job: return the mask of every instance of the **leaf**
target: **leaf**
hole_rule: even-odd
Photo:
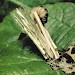
[[[24,5],[22,4],[27,5],[32,7],[33,6],[38,6],[41,5],[39,6],[49,3],[53,3],[61,1],[59,0],[30,0],[32,1],[28,0],[9,0],[17,4]]]
[[[18,43],[20,42],[16,42],[12,43],[10,45],[6,46],[5,45],[2,49],[2,45],[0,48],[1,52],[0,50],[0,75],[23,75],[27,74],[32,75],[51,75],[49,74],[54,75],[56,72],[56,75],[60,75],[58,74],[63,75],[64,75],[64,73],[59,71],[60,72],[54,71],[52,71],[46,63],[41,59],[36,56],[32,53],[32,55],[28,50],[30,49],[26,48],[23,50],[25,50],[25,54],[22,54],[23,49],[22,49],[20,44]]]
[[[0,44],[7,44],[13,42],[17,40],[21,32],[20,28],[17,26],[11,17],[8,16],[4,18],[6,19],[2,20],[4,21],[0,23]]]
[[[0,50],[0,75],[13,75],[11,74],[15,75],[19,74],[20,75],[30,74],[34,75],[37,74],[38,75],[39,73],[46,73],[48,75],[47,72],[49,73],[49,69],[50,70],[47,64],[45,64],[45,62],[38,58],[34,55],[30,53],[29,53],[26,51],[25,50],[26,54],[25,55],[21,54],[22,49],[18,42],[14,42],[14,43],[9,44],[11,45],[5,46],[2,48],[1,49],[2,45],[0,48],[1,52]],[[27,50],[27,48],[24,49]],[[41,68],[41,72],[40,71]],[[42,66],[39,66],[40,65]]]
[[[23,75],[27,74],[38,75],[55,75],[53,74],[60,75],[65,75],[63,72],[59,71],[55,71],[51,70],[47,64],[40,58],[38,57],[34,54],[29,51],[32,51],[32,48],[27,46],[23,49],[22,46],[21,42],[20,42],[17,40],[21,32],[20,27],[19,29],[18,25],[15,24],[9,15],[7,17],[6,16],[4,20],[1,24],[0,22],[0,75]],[[51,9],[50,14],[52,10],[53,11],[52,7],[53,9],[55,5],[57,6],[57,4],[54,5],[50,5],[49,9],[50,11]],[[66,8],[63,6],[65,4],[59,4],[61,7],[61,5],[64,7],[62,8]],[[53,30],[50,34],[52,35],[53,33],[52,34]],[[56,10],[54,10],[54,14],[55,12]],[[59,8],[57,7],[56,7],[56,9]],[[70,5],[69,3],[68,7]]]
[[[2,23],[0,23],[0,75],[25,75],[29,74],[30,75],[55,75],[53,74],[60,75],[64,75],[64,73],[60,71],[54,71],[50,69],[49,65],[46,64],[46,62],[30,51],[32,51],[32,50],[31,46],[25,46],[25,48],[23,48],[22,43],[18,40],[19,36],[22,31],[19,26],[20,25],[15,24],[15,23],[11,17],[9,16],[11,15],[9,15],[5,17]],[[36,49],[37,48],[33,49],[36,50]],[[26,40],[27,42],[27,39]]]
[[[65,48],[71,45],[75,45],[75,5],[72,3],[59,3],[52,5],[48,5],[44,6],[47,8],[49,14],[48,19],[48,21],[46,25],[45,26],[49,32],[54,41],[58,48]]]
[[[55,3],[59,2],[60,1],[62,0],[46,0],[46,4]]]
[[[19,6],[7,0],[1,0],[0,3],[0,22],[2,22],[4,17],[11,11]]]

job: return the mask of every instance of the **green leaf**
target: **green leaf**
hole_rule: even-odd
[[[22,31],[18,25],[16,24],[15,23],[12,18],[9,15],[5,17],[2,23],[0,23],[0,75],[24,75],[28,74],[37,75],[65,75],[63,72],[59,71],[54,71],[49,68],[49,64],[48,66],[43,60],[33,53],[30,51],[33,51],[31,47],[32,46],[25,46],[25,47],[24,49],[20,41],[18,41],[19,36]],[[45,25],[48,30],[54,41],[58,47],[66,47],[71,44],[74,44],[74,39],[75,41],[74,36],[75,36],[74,31],[75,30],[74,23],[75,25],[74,18],[75,18],[74,16],[75,10],[74,12],[75,5],[71,3],[58,3],[54,5],[46,5],[45,7],[48,9],[49,15],[48,21],[46,25]],[[71,39],[69,43],[68,41],[68,45],[66,41],[69,39]],[[65,33],[67,34],[65,36],[68,38],[63,37]],[[62,36],[63,38],[63,39],[60,41],[60,39]],[[65,30],[67,29],[70,29],[70,31]],[[59,41],[61,42],[59,42],[59,43],[56,41]],[[72,39],[71,37],[72,35]],[[34,50],[36,50],[35,48]]]
[[[41,5],[39,6],[49,3],[53,3],[61,1],[59,0],[9,0],[17,4],[23,5],[21,4],[27,5],[32,7],[33,6],[37,6]]]
[[[20,28],[19,28],[17,24],[16,26],[16,24],[10,16],[9,18],[9,14],[8,16],[4,18],[3,22],[0,23],[0,44],[5,44],[13,42],[17,40],[21,32]]]
[[[40,58],[32,52],[31,53],[32,49],[31,46],[25,46],[25,48],[23,48],[22,43],[18,40],[19,36],[22,31],[19,26],[19,25],[16,24],[10,16],[11,15],[9,15],[5,17],[2,23],[0,23],[0,75],[28,75],[26,74],[33,75],[55,75],[53,74],[60,75],[64,75],[64,73],[60,71],[54,71],[50,69],[49,64],[48,66],[44,60]],[[25,39],[26,41],[28,40],[26,39]],[[36,50],[36,49],[37,48],[33,49]]]
[[[52,5],[48,5],[44,6],[47,8],[49,14],[48,19],[48,21],[46,25],[45,25],[50,34],[58,48],[63,48],[67,47],[71,45],[75,45],[75,4],[71,3],[59,3]]]
[[[47,74],[48,75],[48,74],[50,70],[48,65],[46,64],[45,63],[43,60],[37,57],[33,54],[32,54],[26,50],[28,50],[28,48],[23,49],[25,50],[25,54],[22,54],[22,49],[23,51],[22,47],[19,42],[15,41],[17,42],[12,43],[7,46],[5,45],[1,45],[0,48],[0,75],[19,75],[17,74],[22,75],[29,74],[36,75],[34,74],[39,75],[40,75],[44,73],[46,73],[43,75]]]
[[[60,1],[62,0],[46,0],[46,4],[55,3],[59,2]]]
[[[28,75],[26,74],[33,75],[51,75],[49,74],[54,75],[54,74],[58,75],[61,74],[59,75],[64,75],[64,73],[59,71],[52,71],[49,67],[43,60],[39,58],[35,55],[34,54],[29,52],[29,48],[27,47],[24,49],[22,49],[22,45],[18,42],[17,41],[13,43],[11,43],[11,44],[7,46],[3,45],[0,47],[0,75]],[[26,51],[25,52],[23,55],[22,51]]]
[[[2,22],[4,17],[7,15],[8,15],[9,12],[18,7],[18,5],[14,4],[14,3],[7,0],[1,0],[0,3],[0,22]]]

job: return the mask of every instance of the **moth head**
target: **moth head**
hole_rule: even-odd
[[[33,12],[37,12],[38,15],[43,25],[44,24],[47,22],[48,17],[48,13],[47,9],[46,9],[43,7],[38,6],[38,7],[33,8],[31,11],[30,16],[32,19],[32,20],[36,21],[35,20],[33,13]]]

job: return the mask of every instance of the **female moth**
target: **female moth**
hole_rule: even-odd
[[[13,16],[16,21],[22,28],[25,32],[31,39],[38,48],[45,59],[50,59],[51,58],[58,59],[59,58],[59,54],[58,53],[55,49],[57,48],[53,41],[52,40],[48,32],[44,26],[43,25],[38,15],[37,11],[33,11],[32,13],[34,17],[35,21],[36,19],[36,24],[34,20],[32,20],[32,18],[29,13],[29,15],[25,12],[27,11],[25,8],[21,7],[19,8],[15,8],[17,9],[13,12]]]

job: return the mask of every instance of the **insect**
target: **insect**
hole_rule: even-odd
[[[13,14],[13,16],[16,21],[22,28],[25,32],[27,35],[28,33],[28,35],[34,43],[38,48],[45,59],[49,59],[52,58],[57,59],[59,56],[58,51],[57,53],[56,48],[57,48],[50,36],[48,32],[44,26],[43,26],[42,22],[41,22],[39,17],[36,11],[32,12],[32,13],[27,15],[27,9],[26,11],[25,7],[19,7],[21,8],[16,8],[16,10]],[[35,18],[36,22],[34,20]],[[42,16],[43,17],[46,15]],[[32,15],[34,16],[31,16]]]
[[[35,18],[33,14],[33,12],[37,12],[38,15],[43,25],[47,22],[48,17],[48,13],[47,9],[43,8],[45,7],[39,6],[34,8],[31,10],[30,17],[33,19],[31,20],[35,20]]]

